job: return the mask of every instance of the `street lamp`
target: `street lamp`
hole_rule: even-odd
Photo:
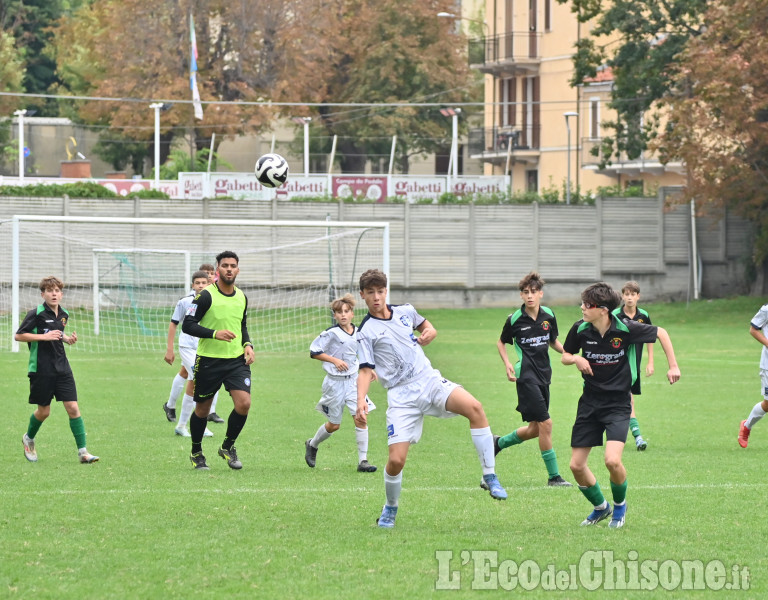
[[[18,145],[19,167],[19,183],[23,185],[25,168],[24,143],[24,117],[27,113],[26,109],[15,110],[13,114],[18,118]]]
[[[570,116],[578,118],[578,112],[570,111],[563,114],[565,118],[567,131],[567,171],[566,194],[566,204],[570,205],[571,197],[571,137],[569,121]]]
[[[160,112],[169,110],[173,104],[169,103],[160,103],[156,102],[149,105],[150,108],[154,109],[154,189],[159,189],[160,175],[159,169],[160,165]]]
[[[309,124],[313,118],[309,117],[292,117],[292,122],[303,125],[304,143],[304,165],[305,177],[309,177]]]
[[[441,108],[440,113],[444,116],[452,118],[452,142],[450,159],[452,167],[452,176],[453,180],[456,180],[458,176],[458,116],[461,112],[461,108]]]

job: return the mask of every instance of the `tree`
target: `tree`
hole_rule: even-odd
[[[572,8],[581,22],[596,22],[588,37],[578,40],[574,61],[575,69],[572,81],[574,85],[583,84],[596,75],[598,67],[611,67],[613,74],[613,84],[610,107],[616,111],[616,118],[601,124],[608,130],[615,133],[602,139],[601,153],[604,164],[621,154],[630,159],[638,158],[649,142],[656,135],[662,122],[663,105],[670,94],[676,92],[675,85],[679,63],[678,56],[689,41],[702,33],[702,17],[710,0],[556,0],[561,3],[572,2]]]
[[[695,198],[700,205],[718,208],[727,207],[756,225],[757,237],[754,247],[755,265],[762,265],[768,257],[768,82],[765,75],[768,71],[768,43],[764,37],[768,26],[768,4],[743,0],[718,0],[712,3],[705,16],[706,27],[700,36],[690,42],[687,48],[680,56],[681,65],[673,82],[676,92],[668,97],[670,109],[669,122],[664,133],[655,144],[664,160],[683,160],[688,171],[689,181],[686,191],[688,198]]]
[[[15,41],[12,35],[0,29],[0,89],[11,92],[22,92],[22,81],[24,69],[24,63],[20,51],[15,46]],[[11,135],[11,119],[3,117],[0,121],[0,168],[11,159],[15,159],[18,152],[18,147],[12,144]],[[10,113],[21,105],[21,100],[10,96],[0,96],[0,114],[5,115]]]
[[[285,81],[279,99],[317,103],[402,103],[402,106],[375,108],[366,107],[350,108],[324,106],[312,111],[313,128],[323,128],[328,136],[338,135],[337,155],[343,172],[363,172],[367,158],[372,155],[389,155],[392,136],[396,135],[399,143],[397,153],[401,172],[408,172],[408,157],[414,153],[429,153],[444,148],[449,137],[450,122],[434,108],[408,106],[408,102],[443,102],[447,105],[468,100],[482,91],[468,69],[465,40],[453,33],[449,23],[436,17],[438,12],[451,9],[448,2],[431,0],[318,0],[295,23],[290,39],[289,55],[294,66],[290,81]]]

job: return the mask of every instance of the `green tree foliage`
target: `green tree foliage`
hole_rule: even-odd
[[[754,262],[759,265],[768,258],[768,79],[768,44],[765,34],[768,29],[768,5],[764,2],[753,2],[749,0],[718,0],[712,3],[705,16],[706,27],[702,34],[692,41],[680,57],[681,62],[673,84],[679,92],[670,97],[670,119],[664,133],[655,144],[664,160],[683,160],[690,176],[686,194],[705,207],[727,207],[756,225],[759,233],[754,247]]]
[[[22,83],[24,68],[24,62],[20,50],[16,47],[14,38],[10,33],[0,30],[0,89],[11,92],[18,92],[23,90]],[[11,129],[12,123],[9,118],[0,119],[0,167],[16,159],[18,149],[11,138]],[[0,114],[7,115],[22,105],[20,100],[11,96],[0,96]]]
[[[369,103],[444,102],[448,105],[470,99],[481,91],[469,69],[465,51],[466,41],[454,33],[451,22],[436,17],[437,12],[450,10],[453,5],[447,1],[423,0],[316,0],[296,24],[291,36],[290,56],[295,67],[294,82],[283,90],[279,99],[320,103],[326,102]],[[408,172],[408,156],[417,153],[428,153],[444,148],[450,135],[450,122],[435,109],[407,106],[392,108],[343,108],[329,106],[313,111],[313,128],[322,128],[328,136],[338,135],[337,153],[343,172],[362,172],[367,156],[389,154],[392,136],[396,135],[399,143],[397,153],[401,172]]]
[[[574,85],[583,84],[596,75],[598,68],[612,68],[613,82],[611,108],[616,109],[617,119],[604,122],[603,127],[614,133],[603,139],[601,153],[606,164],[619,155],[632,159],[638,158],[649,142],[657,133],[660,125],[659,110],[668,96],[679,91],[675,87],[679,63],[678,56],[690,40],[702,33],[702,16],[710,0],[556,0],[561,3],[570,2],[580,21],[596,23],[588,35],[578,41],[574,61],[575,69],[572,81]]]

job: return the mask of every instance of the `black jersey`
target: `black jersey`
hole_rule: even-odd
[[[513,345],[519,360],[514,366],[518,383],[528,383],[542,385],[549,385],[551,381],[551,364],[549,356],[549,346],[557,339],[558,333],[557,321],[552,310],[544,306],[540,306],[536,319],[531,318],[525,310],[525,303],[521,308],[507,318],[501,333],[500,339],[502,343]]]
[[[580,352],[588,360],[594,375],[582,374],[585,389],[599,394],[628,393],[637,376],[637,364],[635,356],[636,344],[653,343],[657,338],[657,327],[632,321],[622,322],[616,316],[610,315],[611,324],[604,337],[589,323],[581,319],[572,326],[563,345],[565,352],[576,355]]]
[[[54,375],[72,372],[68,361],[64,347],[63,337],[58,340],[51,341],[29,342],[30,357],[29,361],[28,372],[44,375]],[[43,303],[34,309],[28,311],[18,329],[16,334],[30,333],[43,334],[51,330],[63,331],[69,319],[69,314],[59,305],[57,316],[47,304]]]

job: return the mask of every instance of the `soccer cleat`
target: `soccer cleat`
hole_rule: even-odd
[[[225,422],[223,418],[222,418],[214,412],[212,412],[208,415],[207,420],[210,422],[219,423],[223,423]]]
[[[168,407],[167,403],[163,403],[163,409],[165,413],[166,417],[169,422],[176,422],[176,412],[175,408],[172,408]]]
[[[99,457],[91,454],[86,451],[88,450],[79,451],[79,459],[80,463],[86,464],[90,464],[99,461]]]
[[[26,459],[31,462],[37,462],[38,459],[36,451],[34,439],[27,437],[29,436],[25,433],[23,437],[24,454]]]
[[[184,427],[176,427],[174,430],[175,434],[182,437],[191,437],[191,435],[188,430]]]
[[[218,451],[219,456],[220,456],[226,460],[230,468],[237,470],[242,468],[242,464],[237,455],[236,449],[233,445],[231,448],[227,449],[220,447]]]
[[[609,517],[612,513],[612,509],[610,503],[606,503],[606,507],[602,509],[595,508],[581,524],[581,526],[589,526],[594,525],[599,522]]]
[[[190,459],[193,465],[196,470],[208,470],[209,468],[206,462],[206,460],[202,452],[198,452],[198,453],[190,455]]]
[[[358,464],[357,469],[358,472],[375,472],[378,468],[367,461],[367,460],[363,460]]]
[[[487,486],[487,488],[492,498],[499,500],[503,500],[507,499],[507,493],[500,483],[496,475],[492,473],[491,474],[483,475],[483,481]]]
[[[550,478],[549,477],[547,485],[555,487],[572,487],[571,483],[563,479],[561,475],[557,475]]]
[[[316,467],[316,462],[317,448],[311,446],[311,439],[305,440],[305,460],[308,466],[312,468]]]
[[[749,434],[750,436],[751,430],[746,427],[746,420],[741,422],[740,430],[738,438],[738,443],[742,448],[746,448],[748,444]]]
[[[210,431],[206,426],[206,428],[203,435],[205,437],[213,437],[214,435],[212,431]]]
[[[637,436],[635,439],[636,446],[638,451],[644,451],[647,447],[647,443],[642,436]]]
[[[382,510],[381,516],[377,520],[377,526],[381,528],[394,528],[398,507],[385,505]]]
[[[610,528],[620,528],[624,526],[625,522],[625,518],[627,507],[626,501],[623,505],[614,505],[613,516],[608,526]]]
[[[500,453],[502,449],[499,444],[499,442],[500,436],[496,435],[493,435],[494,451],[494,456],[496,456]]]

